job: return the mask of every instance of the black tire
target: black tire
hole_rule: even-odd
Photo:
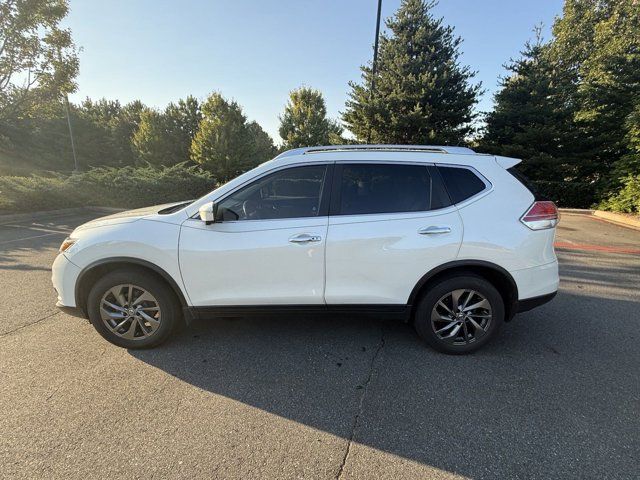
[[[418,335],[434,349],[447,354],[466,354],[477,350],[494,338],[505,318],[504,302],[501,295],[492,284],[483,278],[472,274],[463,274],[446,278],[431,286],[423,295],[419,301],[414,318],[414,325]],[[489,302],[490,311],[482,309],[473,310],[474,315],[477,310],[479,316],[472,319],[477,323],[485,321],[485,317],[490,315],[486,329],[478,329],[474,327],[470,320],[450,320],[435,320],[436,326],[432,320],[432,314],[437,303],[442,299],[445,306],[439,305],[433,317],[438,318],[437,314],[442,313],[446,316],[451,315],[444,307],[452,307],[453,297],[447,296],[457,290],[474,291]],[[460,325],[455,336],[449,339],[445,339],[441,337],[453,333],[458,324]],[[474,297],[469,301],[476,305],[480,297]],[[445,331],[440,334],[436,333],[436,329]],[[446,330],[448,325],[453,325],[452,329]],[[472,294],[466,292],[464,299]],[[459,312],[456,308],[450,309]],[[461,297],[460,303],[464,303]]]
[[[118,346],[129,349],[141,349],[155,347],[166,341],[169,336],[184,324],[180,303],[172,289],[163,281],[151,274],[133,269],[113,271],[98,280],[92,288],[88,296],[87,303],[88,315],[91,322],[100,335],[110,342]],[[132,339],[123,338],[107,327],[102,318],[100,306],[103,297],[109,290],[119,285],[133,285],[145,290],[154,297],[160,309],[159,326],[149,336]],[[143,333],[138,325],[137,332],[140,336]]]

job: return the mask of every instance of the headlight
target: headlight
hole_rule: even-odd
[[[60,254],[61,253],[66,251],[72,246],[76,243],[77,239],[71,238],[72,237],[67,237],[62,243],[59,249]]]

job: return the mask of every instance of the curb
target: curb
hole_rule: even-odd
[[[633,216],[629,216],[617,213],[597,210],[592,214],[596,217],[603,220],[608,221],[615,224],[628,227],[636,230],[640,230],[640,218],[633,218]]]
[[[596,210],[586,209],[564,208],[559,208],[558,210],[562,213],[566,214],[585,215],[593,215],[594,211]]]
[[[41,211],[29,213],[11,214],[0,215],[0,225],[10,223],[23,221],[38,220],[48,218],[57,217],[90,211],[98,213],[106,213],[104,214],[118,213],[127,209],[95,206],[88,206],[86,207],[79,207],[46,211]]]
[[[559,209],[560,213],[570,215],[585,215],[594,217],[600,220],[608,222],[616,225],[625,227],[636,230],[640,230],[640,217],[635,218],[631,215],[627,215],[618,213],[605,211],[584,209]]]

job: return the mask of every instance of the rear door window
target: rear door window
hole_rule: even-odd
[[[483,191],[486,187],[485,182],[478,177],[471,169],[459,167],[437,166],[438,170],[442,177],[447,190],[453,204],[459,203]]]
[[[434,201],[431,175],[426,165],[390,164],[343,164],[337,166],[337,171],[342,173],[337,175],[338,182],[334,197],[332,210],[333,214],[349,215],[412,212],[427,211],[432,209],[433,205],[441,206],[441,200]]]

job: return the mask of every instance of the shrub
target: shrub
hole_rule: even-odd
[[[22,212],[77,207],[86,205],[131,208],[191,199],[201,196],[215,187],[215,182],[211,175],[197,167],[180,164],[174,166],[156,168],[151,166],[118,168],[112,167],[102,167],[69,176],[57,175],[47,177],[38,175],[28,177],[10,176],[0,176],[0,212]]]
[[[597,207],[601,209],[619,212],[640,214],[640,175],[629,175],[623,181],[623,186],[618,192],[611,195],[605,200],[601,202]]]

